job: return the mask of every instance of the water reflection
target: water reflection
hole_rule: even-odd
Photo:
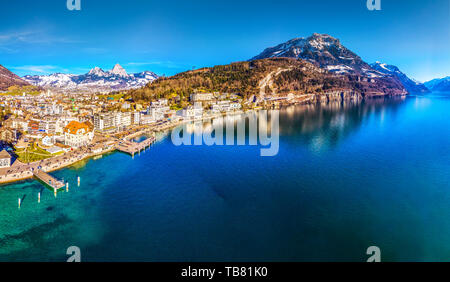
[[[357,132],[363,123],[370,118],[377,120],[382,124],[388,111],[390,115],[395,116],[399,109],[404,105],[405,97],[399,97],[395,98],[381,98],[362,101],[349,101],[326,103],[328,104],[292,106],[285,108],[280,111],[280,135],[294,137],[286,139],[289,142],[295,142],[299,141],[309,146],[311,150],[318,151],[335,147],[347,137],[351,134]]]
[[[362,101],[356,101],[352,100],[322,104],[301,105],[291,106],[283,108],[279,111],[279,130],[280,138],[289,143],[306,145],[311,151],[319,152],[333,148],[337,146],[351,134],[358,132],[366,120],[373,120],[378,122],[380,126],[383,126],[386,117],[393,118],[397,117],[397,112],[402,108],[405,103],[406,97],[397,97],[393,98],[379,98]],[[259,115],[264,113],[249,112],[241,115],[232,115],[217,119],[193,122],[185,125],[182,131],[191,136],[193,144],[196,137],[201,140],[203,134],[209,134],[213,135],[217,134],[217,129],[223,129],[223,138],[226,139],[227,125],[234,129],[234,139],[237,140],[237,128],[242,125],[245,129],[245,136],[246,144],[249,144],[248,139],[250,124],[250,120],[257,120],[257,125],[258,136],[261,129],[270,135],[272,131],[271,124],[271,116],[269,110],[267,118],[258,118]],[[410,98],[412,102],[414,98]]]

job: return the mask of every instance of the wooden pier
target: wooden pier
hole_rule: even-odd
[[[131,141],[125,140],[123,140],[116,145],[116,150],[127,153],[133,156],[141,151],[146,149],[146,148],[151,146],[151,144],[155,142],[156,138],[154,137],[149,137],[149,138],[139,143]]]
[[[52,189],[55,190],[55,189],[58,190],[64,188],[65,186],[64,182],[58,180],[45,172],[41,170],[38,170],[33,173],[34,176]]]

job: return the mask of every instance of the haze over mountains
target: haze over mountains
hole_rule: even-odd
[[[436,79],[432,80],[425,83],[425,84],[430,90],[438,92],[450,92],[450,76],[447,77],[438,79]]]
[[[100,91],[104,91],[125,90],[142,87],[158,78],[158,77],[155,73],[148,71],[132,74],[128,74],[123,67],[118,64],[117,63],[111,71],[105,71],[98,67],[91,69],[88,73],[81,75],[67,74],[57,73],[49,75],[30,75],[24,76],[24,80],[31,84],[45,88],[56,89],[67,91],[89,91],[93,92]]]

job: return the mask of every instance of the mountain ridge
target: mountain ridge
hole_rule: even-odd
[[[409,93],[429,93],[430,91],[424,84],[414,80],[408,77],[407,75],[400,71],[398,67],[377,61],[369,66],[378,71],[387,75],[392,75],[398,78]]]
[[[322,68],[328,69],[329,71],[343,73],[363,73],[371,70],[370,65],[362,60],[358,55],[341,44],[339,39],[333,37],[327,34],[314,33],[314,34],[306,38],[304,37],[300,37],[292,39],[278,45],[264,49],[264,51],[250,60],[255,60],[259,59],[287,57],[306,60],[316,64]],[[351,68],[346,68],[346,66]]]
[[[450,92],[450,76],[446,76],[448,77],[434,79],[424,83],[430,90],[438,92]]]
[[[98,91],[112,91],[127,90],[142,87],[157,79],[159,77],[154,73],[149,71],[145,71],[138,73],[128,74],[123,67],[118,64],[116,64],[111,71],[105,71],[99,67],[95,67],[85,74],[78,75],[72,74],[55,73],[48,75],[30,75],[24,76],[24,80],[31,84],[45,88],[55,89],[69,91],[89,91],[93,92]]]
[[[157,97],[169,97],[178,96],[180,101],[191,93],[198,91],[203,91],[229,93],[239,93],[245,100],[258,102],[267,101],[280,95],[290,95],[302,100],[305,95],[315,101],[325,99],[358,99],[366,97],[407,95],[407,91],[398,77],[375,70],[359,56],[342,45],[339,40],[329,35],[315,33],[308,38],[299,37],[266,49],[260,54],[245,62],[239,62],[184,72],[168,78],[160,78],[150,85],[130,92],[135,99],[153,99]]]
[[[208,92],[233,93],[242,96],[245,101],[256,101],[261,102],[272,98],[289,95],[302,99],[306,96],[313,101],[327,99],[331,96],[335,99],[344,99],[348,98],[357,99],[378,96],[394,96],[407,95],[406,91],[398,80],[391,77],[366,78],[356,74],[341,75],[327,71],[308,61],[282,57],[239,62],[184,72],[170,77],[162,77],[150,84],[140,89],[131,90],[130,94],[134,100],[152,100],[162,98],[174,99],[174,101],[186,102],[190,94],[197,92]]]
[[[392,77],[399,80],[409,93],[425,93],[430,92],[425,85],[410,78],[395,66],[385,64],[378,62],[371,64],[366,63],[361,57],[341,44],[340,40],[333,37],[327,34],[321,34],[315,33],[308,37],[300,37],[292,39],[278,45],[264,49],[264,51],[250,60],[269,58],[282,57],[287,57],[306,60],[311,62],[328,71],[338,74],[358,74],[369,78]]]
[[[9,87],[14,86],[29,86],[30,84],[12,72],[6,68],[4,66],[0,65],[0,91],[4,91],[8,90]]]

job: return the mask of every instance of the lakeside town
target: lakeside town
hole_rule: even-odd
[[[101,95],[89,93],[70,95],[59,93],[53,93],[49,90],[38,95],[24,94],[20,96],[0,95],[0,104],[2,116],[0,132],[1,147],[0,156],[0,183],[14,182],[36,176],[37,171],[51,172],[68,166],[85,159],[117,150],[133,155],[151,145],[155,140],[155,134],[186,122],[199,121],[233,113],[237,114],[242,113],[241,101],[238,95],[218,93],[191,93],[189,105],[179,110],[166,99],[161,99],[146,103],[137,103],[130,99],[126,99],[121,95]]]

